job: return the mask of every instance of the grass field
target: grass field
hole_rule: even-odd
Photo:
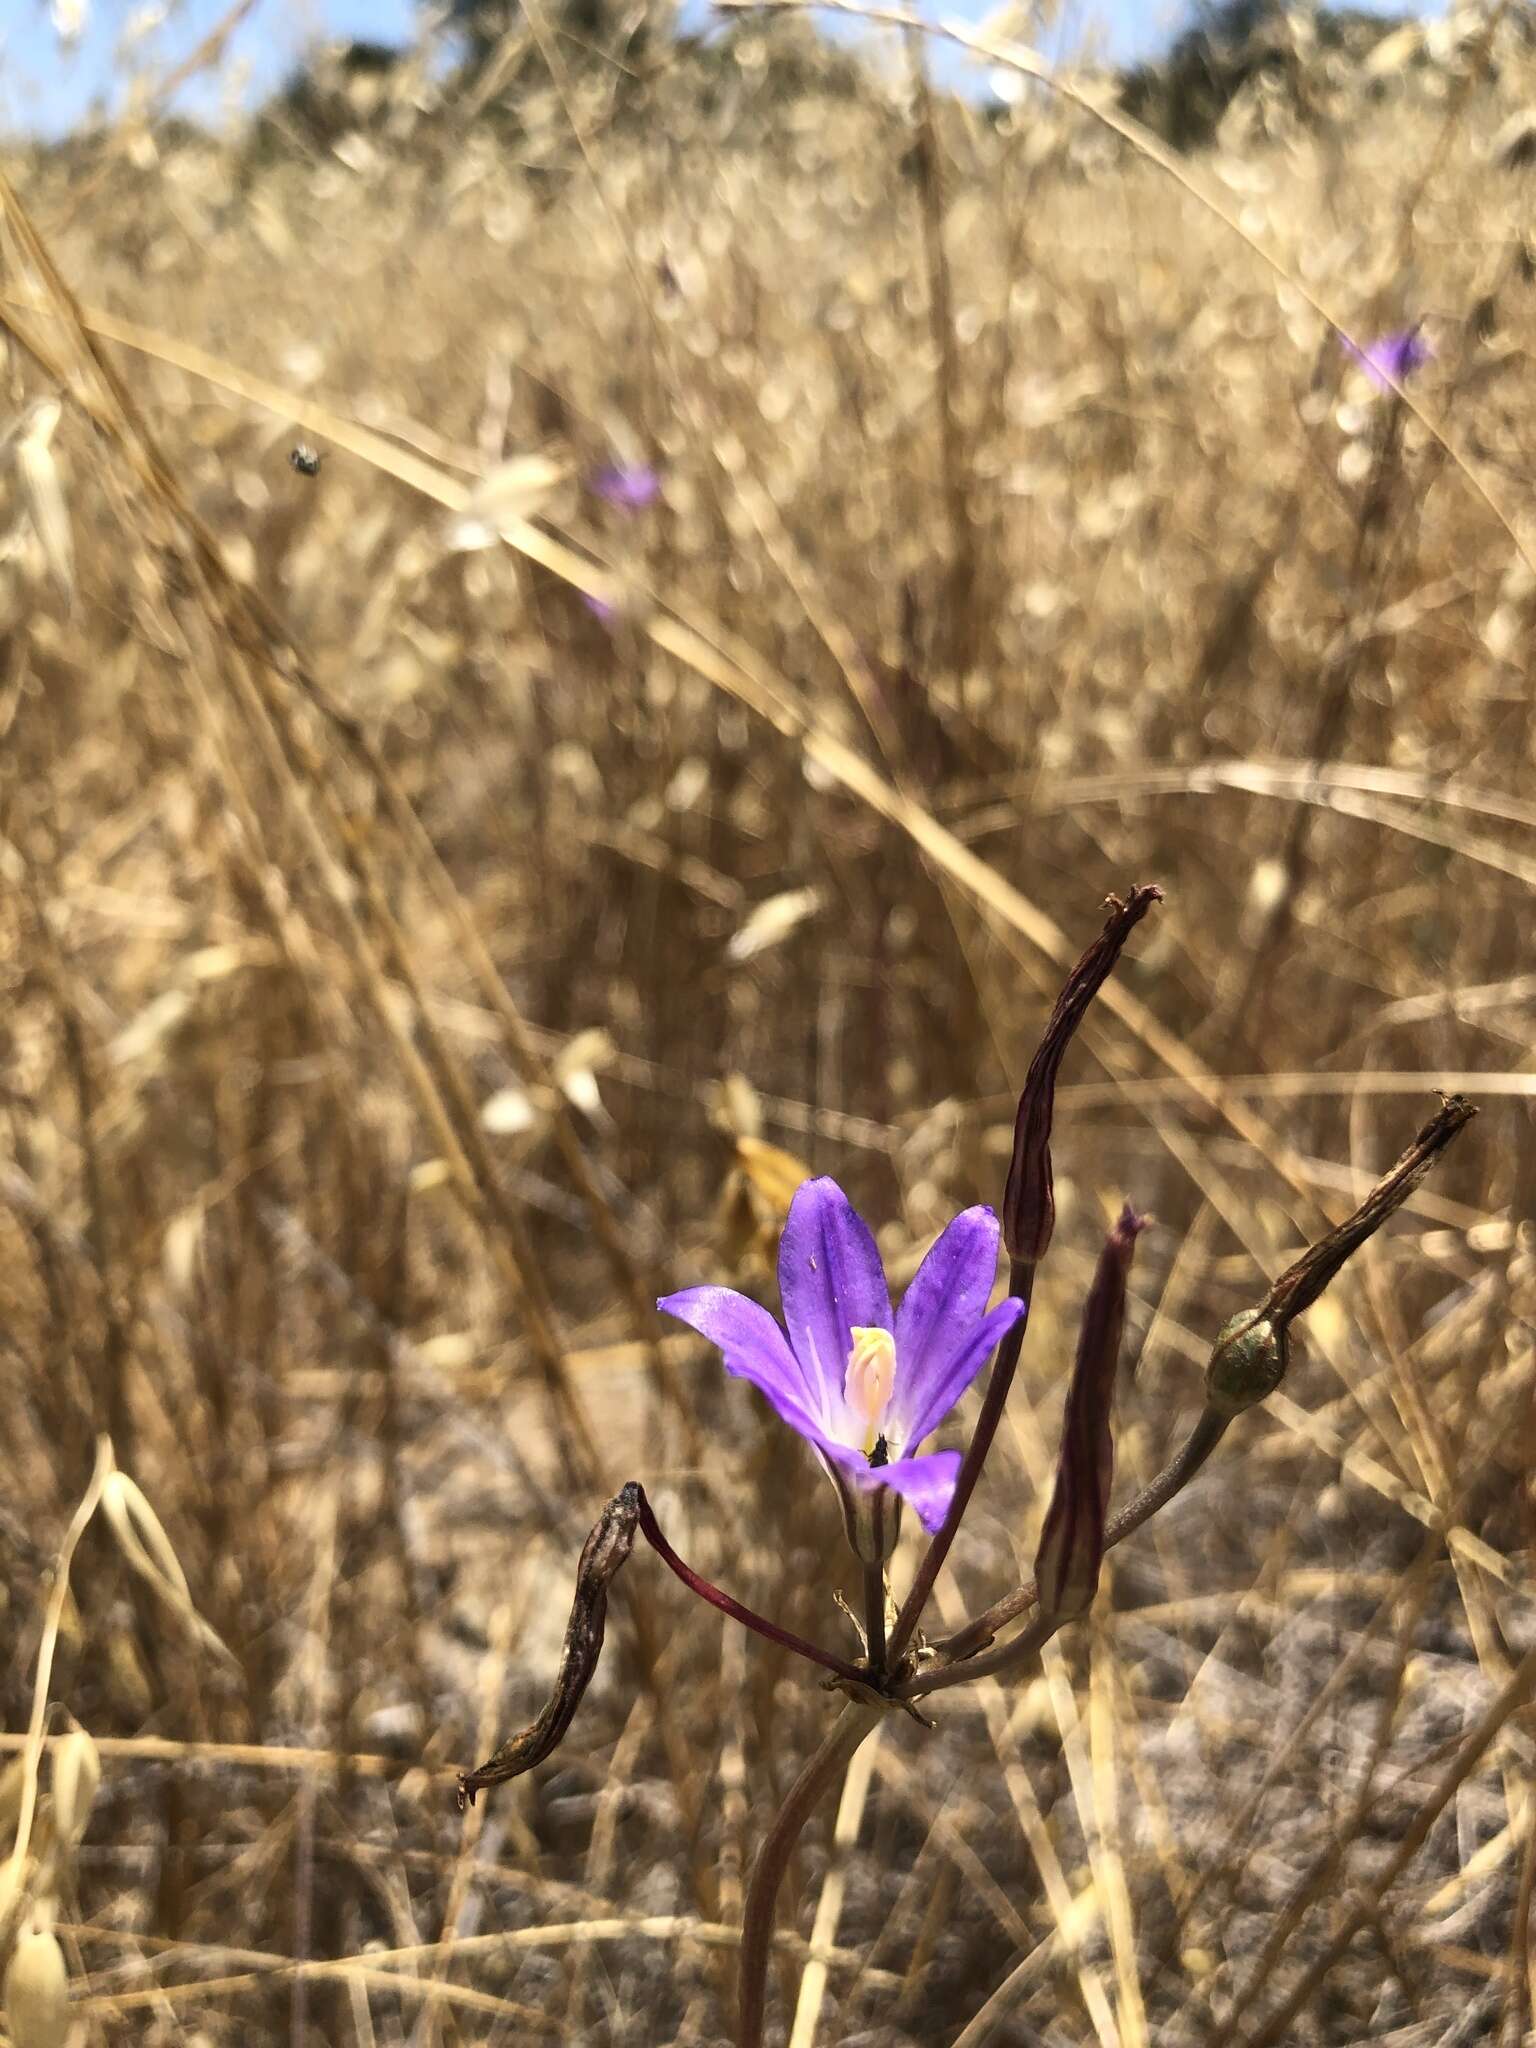
[[[59,2043],[57,1954],[83,2043],[730,2043],[746,1873],[778,1800],[837,1712],[806,1667],[693,1600],[642,1548],[620,1581],[599,1676],[557,1757],[458,1816],[453,1782],[545,1701],[584,1535],[621,1482],[642,1479],[676,1548],[745,1602],[850,1658],[859,1575],[813,1455],[654,1298],[717,1279],[776,1303],[771,1254],[796,1179],[832,1173],[876,1225],[894,1286],[956,1210],[1001,1198],[1016,1093],[1062,975],[1127,884],[1164,888],[1068,1058],[1055,1115],[1057,1227],[1002,1431],[929,1620],[950,1628],[1030,1574],[1080,1308],[1106,1226],[1126,1197],[1155,1216],[1132,1269],[1115,1498],[1150,1478],[1191,1424],[1215,1333],[1387,1169],[1449,1088],[1480,1117],[1301,1324],[1280,1392],[1237,1422],[1195,1484],[1108,1561],[1097,1605],[1026,1673],[938,1695],[932,1732],[887,1714],[806,1832],[783,1892],[769,2040],[831,2044],[1516,2044],[1530,2037],[1536,1651],[1531,1552],[1536,804],[1529,645],[1536,595],[1531,178],[1507,123],[1536,98],[1536,62],[1502,25],[1424,69],[1341,78],[1318,61],[1303,116],[1263,86],[1188,160],[1104,127],[1093,80],[1027,93],[999,122],[928,90],[925,52],[888,29],[853,85],[788,21],[734,27],[730,60],[650,54],[623,91],[530,13],[516,128],[404,95],[338,129],[203,137],[133,123],[2,157],[4,498],[0,502],[0,1772],[0,1914],[13,2048]],[[1342,348],[1421,321],[1432,353],[1397,395]],[[921,1550],[910,1528],[891,1567],[898,1598]]]

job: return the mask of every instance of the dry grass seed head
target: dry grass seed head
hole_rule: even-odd
[[[33,1924],[19,1936],[5,1970],[3,1992],[6,2021],[15,2048],[62,2048],[70,2027],[70,1994],[67,1968],[59,1941],[51,1929]]]

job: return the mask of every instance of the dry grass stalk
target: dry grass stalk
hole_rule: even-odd
[[[1061,1681],[936,1696],[939,1737],[889,1722],[854,1847],[826,1880],[812,1824],[786,1968],[832,1972],[819,2029],[916,2041],[1192,2039],[1278,2025],[1295,2042],[1518,2034],[1529,2013],[1529,1708],[1503,1691],[1528,1654],[1531,1248],[1528,661],[1525,132],[1536,80],[1508,10],[1451,37],[1419,27],[1340,67],[1302,38],[1197,154],[1178,158],[1115,108],[1113,79],[1049,67],[1002,22],[947,39],[1027,94],[987,115],[818,47],[799,21],[732,18],[719,53],[604,43],[600,75],[549,8],[515,29],[466,99],[414,61],[336,115],[207,137],[157,121],[175,59],[125,124],[7,153],[4,420],[13,425],[0,547],[0,1333],[8,1398],[0,1610],[14,1643],[0,1749],[0,1925],[57,1910],[82,2045],[153,2027],[331,2039],[724,2037],[743,1879],[762,1818],[827,1732],[826,1704],[759,1638],[730,1650],[670,1583],[639,1581],[567,1749],[463,1834],[447,1811],[456,1765],[535,1710],[560,1648],[552,1599],[599,1500],[641,1469],[681,1554],[800,1637],[836,1628],[837,1534],[800,1466],[685,1338],[658,1345],[652,1301],[690,1277],[767,1289],[786,1205],[812,1170],[856,1183],[901,1280],[954,1208],[995,1197],[1022,1060],[1093,904],[1128,872],[1163,875],[1175,900],[1095,1022],[1061,1103],[1060,1228],[1004,1426],[937,1599],[949,1632],[1031,1569],[1072,1334],[1108,1203],[1131,1194],[1163,1219],[1131,1278],[1117,1504],[1162,1472],[1194,1419],[1209,1338],[1356,1204],[1395,1150],[1406,1096],[1460,1088],[1485,1103],[1459,1154],[1314,1310],[1287,1384],[1157,1520],[1105,1560],[1091,1648],[1065,1637]],[[1338,348],[1423,315],[1435,359],[1385,393]],[[140,1489],[80,1521],[103,1428]],[[657,500],[621,513],[587,486],[613,463],[655,468]],[[968,535],[974,562],[961,651],[949,629]],[[831,1897],[840,1948],[804,1946]]]

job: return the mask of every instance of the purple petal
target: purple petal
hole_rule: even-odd
[[[624,511],[639,511],[653,503],[660,493],[660,480],[655,470],[645,466],[608,465],[594,472],[588,483],[588,489],[609,504]]]
[[[1390,390],[1393,380],[1401,384],[1432,357],[1433,349],[1416,327],[1382,336],[1363,346],[1343,337],[1344,349],[1360,366],[1379,390]]]
[[[901,1459],[883,1466],[871,1467],[861,1453],[840,1445],[822,1444],[822,1451],[861,1492],[884,1486],[911,1503],[927,1531],[934,1532],[942,1525],[952,1499],[961,1462],[959,1452],[945,1451]]]
[[[660,1298],[658,1308],[684,1322],[720,1348],[728,1374],[746,1379],[762,1391],[781,1418],[798,1432],[818,1442],[821,1434],[812,1402],[808,1405],[806,1378],[774,1317],[758,1303],[730,1288],[701,1286]]]
[[[616,622],[618,617],[618,608],[604,600],[583,592],[581,596],[581,602],[586,609],[604,625],[611,628]]]
[[[903,1445],[916,1441],[912,1423],[930,1407],[930,1386],[944,1371],[961,1342],[984,1315],[996,1277],[1000,1225],[992,1209],[978,1205],[957,1215],[944,1229],[923,1260],[896,1313],[895,1332],[898,1367],[890,1414],[893,1439]]]
[[[804,1372],[805,1384],[824,1427],[834,1439],[851,1441],[855,1431],[843,1397],[843,1381],[855,1326],[893,1329],[890,1300],[880,1255],[873,1237],[840,1188],[828,1177],[805,1181],[795,1193],[781,1239],[779,1273],[783,1313],[790,1344]]]
[[[917,1446],[937,1428],[972,1383],[1005,1335],[1024,1319],[1028,1308],[1022,1300],[1010,1297],[979,1322],[958,1328],[950,1324],[945,1346],[935,1343],[931,1350],[929,1368],[920,1389],[909,1397],[912,1403],[893,1438],[906,1450]],[[898,1386],[903,1371],[898,1337]]]

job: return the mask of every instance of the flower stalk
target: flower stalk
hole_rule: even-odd
[[[894,1312],[875,1239],[832,1180],[810,1180],[797,1189],[780,1241],[781,1323],[756,1301],[725,1287],[692,1287],[658,1304],[720,1347],[727,1372],[750,1382],[814,1452],[834,1485],[863,1579],[863,1659],[856,1663],[780,1627],[708,1581],[671,1548],[639,1483],[629,1481],[607,1505],[582,1550],[572,1611],[553,1696],[535,1722],[459,1781],[459,1803],[544,1761],[565,1734],[595,1671],[603,1642],[608,1588],[641,1535],[689,1590],[758,1635],[822,1668],[846,1702],[768,1827],[744,1899],[737,2048],[762,2048],[776,1901],[802,1828],[884,1711],[900,1709],[922,1720],[915,1703],[928,1694],[1031,1664],[1054,1634],[1091,1611],[1106,1553],[1172,1501],[1199,1472],[1236,1417],[1274,1391],[1286,1372],[1290,1323],[1312,1305],[1354,1252],[1397,1211],[1476,1112],[1462,1097],[1448,1097],[1350,1217],[1295,1259],[1259,1302],[1228,1321],[1212,1345],[1204,1407],[1170,1463],[1115,1516],[1108,1513],[1113,1471],[1112,1425],[1130,1267],[1145,1220],[1127,1203],[1106,1238],[1089,1291],[1064,1409],[1059,1460],[1030,1583],[1017,1587],[933,1646],[912,1647],[923,1612],[992,1446],[1022,1348],[1035,1272],[1051,1241],[1055,1218],[1050,1144],[1057,1072],[1089,1004],[1160,891],[1142,887],[1112,902],[1103,931],[1067,978],[1021,1091],[1001,1220],[984,1206],[963,1211],[938,1237]],[[893,1625],[888,1625],[887,1567],[903,1506],[915,1512],[932,1537]],[[991,1357],[995,1361],[967,1452],[922,1449]],[[1009,1289],[1004,1301],[989,1309],[1001,1247],[1009,1253]]]
[[[850,1700],[798,1776],[772,1822],[755,1861],[744,1902],[739,1971],[737,2048],[762,2048],[767,1982],[772,1946],[776,1903],[788,1863],[808,1819],[842,1776],[859,1746],[880,1719],[878,1707]]]
[[[990,1451],[1017,1368],[1036,1268],[1049,1246],[1056,1222],[1050,1147],[1056,1081],[1063,1058],[1094,996],[1112,971],[1132,932],[1163,894],[1154,884],[1132,888],[1125,900],[1110,897],[1104,930],[1075,965],[1057,1000],[1029,1068],[1017,1110],[1013,1147],[1003,1201],[1003,1234],[1010,1260],[1010,1295],[1024,1305],[1021,1317],[998,1353],[973,1435],[958,1475],[947,1518],[925,1554],[891,1634],[891,1660],[898,1660],[915,1634]]]

